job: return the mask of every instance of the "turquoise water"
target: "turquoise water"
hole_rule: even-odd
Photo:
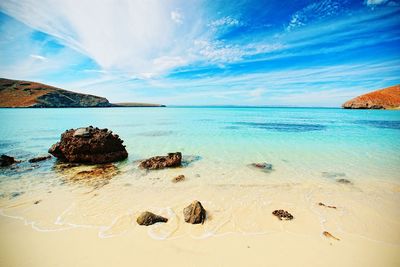
[[[49,147],[59,139],[61,133],[67,129],[91,125],[112,130],[125,141],[129,155],[128,163],[137,160],[174,151],[182,151],[184,155],[196,156],[203,166],[224,166],[225,169],[234,170],[253,162],[268,162],[273,164],[275,169],[279,168],[279,175],[303,178],[320,175],[324,172],[332,172],[345,173],[356,178],[393,179],[399,178],[400,164],[400,111],[368,110],[353,110],[314,108],[224,108],[173,107],[169,108],[111,108],[69,109],[0,109],[0,153],[14,156],[22,160],[45,153]]]
[[[8,168],[0,168],[0,219],[5,216],[28,225],[38,231],[61,231],[77,227],[97,229],[99,237],[104,238],[142,230],[136,223],[136,217],[146,209],[166,217],[170,220],[165,224],[156,224],[146,229],[150,237],[157,239],[174,238],[188,235],[199,239],[226,233],[259,234],[283,231],[319,237],[323,231],[353,234],[379,241],[398,242],[396,235],[390,234],[398,229],[400,180],[400,111],[326,109],[318,108],[171,108],[32,109],[0,109],[0,153],[14,156],[23,162]],[[55,159],[32,164],[26,161],[32,157],[46,154],[49,147],[58,140],[64,130],[90,125],[111,129],[123,139],[129,153],[129,159],[115,164],[111,171],[91,177],[81,175],[99,166],[80,166],[63,168]],[[175,151],[182,151],[185,167],[153,171],[138,169],[138,160]],[[181,216],[183,208],[195,199],[200,200],[207,210],[207,223],[196,228],[184,224]],[[300,223],[281,225],[270,213],[276,209],[288,209]],[[256,162],[266,162],[273,165],[272,170],[264,171],[248,166]],[[331,213],[316,204],[321,202],[338,206],[337,212]],[[171,178],[184,174],[185,182],[172,183]],[[393,230],[384,235],[379,230],[383,227]],[[347,179],[348,183],[338,183],[338,179]]]

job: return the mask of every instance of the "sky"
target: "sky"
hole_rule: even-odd
[[[140,102],[173,105],[234,105],[257,106],[306,106],[337,107],[347,100],[360,94],[400,83],[400,0],[323,0],[319,1],[293,0],[244,1],[186,0],[84,0],[0,0],[0,77],[41,82],[73,91],[104,96],[112,102]]]

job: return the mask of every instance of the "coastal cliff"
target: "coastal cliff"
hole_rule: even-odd
[[[371,92],[354,98],[344,103],[342,107],[346,109],[400,109],[400,85],[396,85],[390,87]]]
[[[39,108],[54,107],[109,107],[113,105],[105,98],[91,95],[78,93],[43,84],[34,82],[5,79],[1,78],[0,81],[0,107],[35,107]]]
[[[114,104],[109,102],[106,98],[87,94],[78,93],[40,83],[28,81],[15,80],[0,78],[0,107],[7,108],[19,108],[23,107],[38,108],[56,108],[79,107],[159,107],[164,106],[155,104],[131,103]]]

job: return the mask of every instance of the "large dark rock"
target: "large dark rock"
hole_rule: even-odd
[[[193,201],[189,206],[185,207],[183,211],[185,222],[193,224],[203,224],[206,218],[206,212],[202,205],[199,201]]]
[[[19,162],[17,161],[16,161],[14,157],[8,156],[3,154],[3,155],[0,156],[0,167],[4,167],[9,166],[13,164]]]
[[[167,156],[156,156],[142,161],[139,165],[140,168],[147,169],[161,169],[171,167],[177,167],[181,166],[182,158],[182,156],[180,152],[175,152],[177,153],[170,153],[169,152]]]
[[[91,126],[85,128],[71,129],[64,132],[61,136],[61,140],[55,144],[49,149],[49,153],[61,160],[68,162],[76,162],[96,164],[103,163],[107,163],[122,160],[127,158],[128,154],[122,141],[119,136],[106,129],[94,128]]]
[[[148,211],[144,211],[146,212],[141,213],[139,217],[137,219],[137,223],[140,225],[146,225],[146,226],[154,224],[160,222],[167,222],[168,220],[168,219],[150,212]]]

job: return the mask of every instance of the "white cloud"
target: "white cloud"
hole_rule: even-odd
[[[258,98],[262,96],[265,92],[266,90],[262,88],[259,88],[251,90],[248,92],[249,96],[256,98]]]
[[[238,61],[242,60],[246,56],[250,56],[260,54],[268,53],[282,49],[286,46],[280,43],[270,43],[262,42],[252,43],[241,45],[237,45],[227,44],[221,41],[211,41],[203,39],[198,39],[194,41],[194,46],[191,51],[198,54],[212,62],[217,63],[229,63]]]
[[[241,24],[238,20],[229,16],[227,16],[216,20],[214,20],[210,23],[209,24],[210,27],[214,27],[229,26],[237,26]]]
[[[160,57],[173,58],[179,57],[192,46],[192,41],[199,36],[203,35],[205,27],[201,25],[202,20],[200,10],[202,2],[196,1],[187,4],[178,0],[165,1],[151,0],[146,1],[136,0],[120,0],[117,4],[113,1],[105,1],[89,0],[85,1],[71,0],[22,0],[18,1],[8,0],[1,0],[0,9],[7,14],[23,22],[32,28],[56,37],[61,43],[91,58],[104,70],[120,71],[132,76],[142,73],[156,73],[160,70],[164,71],[168,65],[165,61],[161,61],[162,67],[158,66]],[[178,24],[183,22],[183,12],[186,16],[184,25]],[[172,68],[178,64],[168,64]]]
[[[176,11],[172,11],[170,15],[171,15],[171,19],[178,24],[182,24],[183,22],[183,16],[180,12]]]
[[[317,1],[308,5],[300,10],[296,12],[292,15],[291,20],[285,30],[290,31],[305,25],[309,23],[330,17],[339,13],[343,7],[342,6],[339,1],[335,0],[325,0],[321,1]],[[378,1],[385,1],[383,0],[375,0]],[[373,0],[367,0],[370,1],[375,1]]]
[[[42,61],[47,61],[47,58],[43,56],[34,54],[31,54],[30,57],[37,60]]]
[[[389,1],[387,0],[366,0],[365,3],[366,5],[371,6],[381,5]]]

